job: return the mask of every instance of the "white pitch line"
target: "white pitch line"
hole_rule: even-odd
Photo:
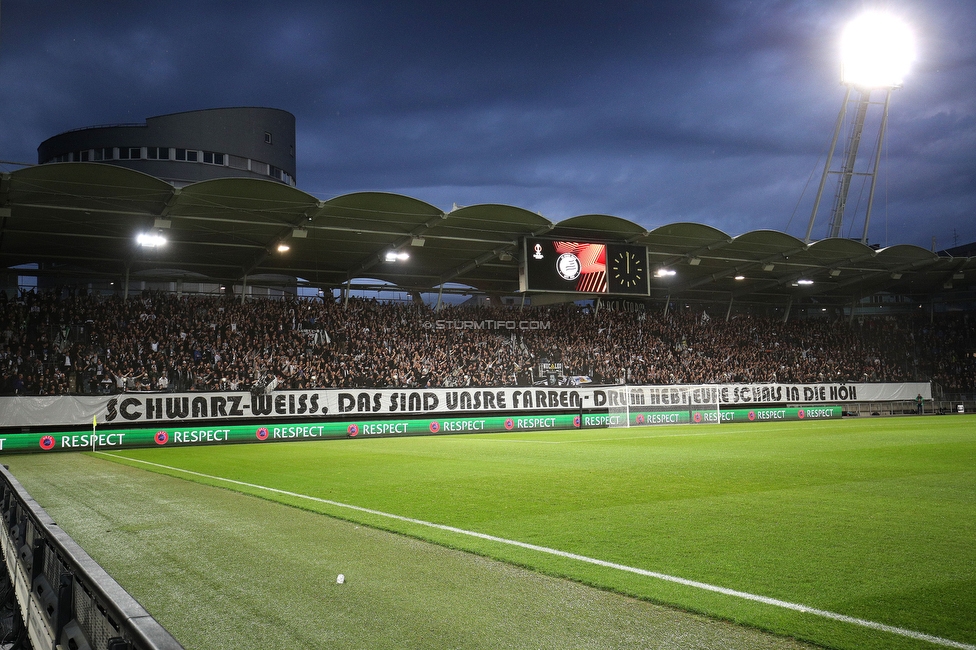
[[[475,438],[472,436],[456,436],[458,440],[465,439],[473,442],[477,441],[481,442],[485,441],[494,442],[511,442],[558,445],[565,444],[574,444],[594,442],[613,442],[634,440],[679,437],[722,435],[711,432],[698,432],[696,433],[672,434],[662,434],[642,436],[622,436],[610,438],[580,439],[555,441],[481,437]]]
[[[815,608],[768,597],[611,562],[547,547],[407,517],[312,496],[202,473],[105,452],[95,453],[131,462],[140,463],[172,471],[307,500],[399,521],[414,524],[569,559],[589,564],[618,570],[682,585],[829,619],[961,650],[976,650],[976,645],[959,642],[932,635]]]
[[[623,436],[611,438],[605,438],[585,439],[553,442],[553,444],[584,443],[591,442],[613,442],[634,440],[662,438],[679,437],[708,436],[717,434],[710,432],[700,432],[698,433],[668,434],[661,434],[641,436]]]
[[[458,440],[501,442],[512,442],[542,444],[572,444],[592,442],[614,442],[632,440],[677,437],[709,436],[720,435],[730,435],[738,432],[721,432],[713,430],[689,433],[660,434],[641,436],[619,436],[611,438],[583,439],[554,441],[505,438],[506,435],[517,435],[521,433],[509,433],[503,432],[492,434],[492,437],[472,436],[442,436],[442,439],[452,438]],[[774,428],[765,428],[763,432],[781,431],[790,430],[784,426]],[[545,434],[559,433],[546,431]],[[688,423],[681,426],[693,426]]]

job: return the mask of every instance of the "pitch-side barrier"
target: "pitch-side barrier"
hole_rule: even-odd
[[[259,421],[245,424],[201,423],[166,423],[164,427],[116,428],[94,427],[86,430],[40,433],[11,433],[0,435],[0,451],[9,453],[24,452],[87,451],[143,447],[170,447],[243,443],[261,443],[343,438],[363,438],[444,434],[521,432],[562,429],[585,429],[678,424],[694,425],[741,422],[808,421],[841,418],[843,411],[840,405],[791,406],[718,409],[714,405],[688,408],[667,407],[657,408],[634,406],[594,410],[582,409],[574,413],[558,412],[540,412],[491,416],[471,415],[456,417],[358,417],[306,422]]]
[[[7,634],[21,642],[17,647],[29,647],[38,650],[178,650],[183,647],[126,592],[75,542],[70,538],[32,498],[6,468],[0,469],[0,510],[3,520],[0,530],[0,543],[13,598],[21,616],[13,618]]]

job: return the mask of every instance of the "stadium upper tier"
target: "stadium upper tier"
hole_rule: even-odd
[[[788,306],[800,302],[830,307],[847,307],[864,297],[886,290],[922,302],[951,302],[960,291],[968,291],[976,272],[972,258],[945,257],[915,246],[897,245],[878,250],[847,239],[829,239],[807,244],[785,233],[763,230],[732,236],[704,224],[674,223],[649,229],[625,219],[603,215],[578,216],[556,223],[519,207],[486,204],[455,208],[449,212],[405,195],[363,192],[322,200],[280,182],[242,178],[207,180],[180,187],[133,170],[96,162],[69,162],[29,167],[0,175],[0,263],[6,267],[37,263],[39,276],[51,276],[45,285],[115,280],[208,282],[294,286],[298,277],[327,290],[364,277],[390,283],[409,291],[434,291],[446,283],[458,283],[495,296],[517,294],[522,240],[532,236],[560,240],[628,243],[647,247],[651,299]],[[139,248],[135,237],[146,231],[164,235],[169,243],[163,248]],[[408,260],[385,261],[390,251],[410,254]],[[658,269],[676,273],[657,277]]]

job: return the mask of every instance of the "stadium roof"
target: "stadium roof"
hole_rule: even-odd
[[[733,236],[702,224],[674,223],[648,230],[632,221],[606,215],[579,216],[557,223],[518,207],[491,204],[457,207],[449,212],[408,196],[369,192],[347,194],[324,201],[278,182],[235,178],[211,180],[178,187],[139,172],[101,163],[60,163],[28,167],[0,175],[0,264],[7,267],[38,262],[42,273],[69,279],[118,279],[128,273],[133,280],[210,282],[295,285],[295,278],[305,278],[313,287],[334,288],[356,278],[378,279],[409,291],[435,291],[443,283],[459,283],[489,294],[513,295],[519,291],[520,240],[527,235],[566,240],[627,242],[647,246],[652,271],[660,267],[677,271],[674,276],[651,278],[651,298],[728,303],[734,302],[787,304],[791,299],[811,299],[819,304],[841,306],[868,295],[889,292],[926,300],[968,288],[976,274],[975,258],[941,256],[911,244],[874,249],[848,239],[828,239],[807,244],[785,233],[763,230]],[[137,233],[161,228],[170,244],[157,250],[136,246]],[[409,261],[386,262],[387,251],[408,251]],[[288,243],[288,252],[277,252],[278,243]]]

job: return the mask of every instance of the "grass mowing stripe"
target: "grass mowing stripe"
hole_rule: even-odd
[[[554,441],[550,444],[575,444],[595,442],[623,442],[633,440],[639,440],[665,438],[680,438],[696,436],[709,436],[718,435],[714,432],[698,432],[696,433],[670,434],[664,434],[640,436],[623,436],[611,438],[598,438],[578,440]]]
[[[888,625],[777,599],[620,564],[542,546],[435,523],[317,497],[217,476],[105,452],[95,453],[129,462],[134,462],[208,479],[316,502],[453,533],[526,549],[607,568],[618,570],[746,600],[816,616],[926,642],[941,646],[963,650],[976,650],[976,646],[903,628]]]
[[[646,435],[622,435],[610,438],[592,438],[573,440],[550,441],[546,440],[536,440],[505,438],[503,433],[495,434],[496,438],[471,437],[481,442],[487,441],[498,442],[510,442],[561,445],[599,442],[623,442],[633,440],[640,440],[664,438],[676,438],[725,435],[727,431],[720,432],[716,430],[709,431],[697,431],[693,433],[681,433]],[[694,426],[699,429],[720,426],[722,425],[683,425],[687,426]],[[775,430],[771,428],[766,428],[767,433]]]

